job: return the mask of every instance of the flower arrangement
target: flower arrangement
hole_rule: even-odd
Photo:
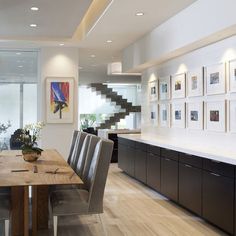
[[[26,153],[30,153],[34,152],[40,155],[43,150],[41,148],[37,147],[37,142],[40,138],[40,132],[44,125],[44,123],[42,122],[38,122],[34,124],[28,124],[23,128],[23,132],[21,136],[20,135],[20,140],[23,144],[21,147],[23,155]]]
[[[5,133],[10,126],[11,128],[11,124],[9,120],[6,124],[2,123],[0,123],[0,134],[3,133]]]

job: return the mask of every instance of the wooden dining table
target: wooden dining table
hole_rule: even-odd
[[[55,150],[49,150],[43,151],[40,158],[34,162],[28,162],[24,161],[21,150],[5,150],[0,153],[0,187],[11,187],[11,203],[12,207],[11,212],[11,216],[12,236],[18,236],[23,235],[28,236],[30,231],[32,235],[37,235],[37,230],[49,227],[48,226],[48,207],[49,185],[60,185],[75,184],[79,185],[83,184],[81,179],[68,164],[60,154]],[[31,199],[29,193],[30,189],[30,185],[32,190]],[[32,205],[32,209],[30,212],[30,201]],[[30,228],[30,221],[31,223],[31,231]]]

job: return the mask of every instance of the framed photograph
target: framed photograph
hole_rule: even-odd
[[[199,67],[199,68],[191,70],[187,73],[188,96],[191,97],[199,96],[203,96],[203,68]]]
[[[166,100],[170,99],[170,77],[168,76],[169,77],[164,77],[159,79],[159,88],[160,100]]]
[[[203,102],[192,102],[187,104],[187,110],[188,128],[191,129],[195,129],[202,130],[203,128]]]
[[[74,96],[74,80],[73,78],[69,78],[49,77],[51,78],[46,78],[46,119],[47,123],[72,123],[73,121],[73,114],[74,106],[73,102]]]
[[[150,109],[150,119],[152,124],[156,126],[158,125],[158,105],[155,103],[151,103],[150,106],[151,106]]]
[[[206,91],[207,95],[212,95],[225,93],[225,87],[226,89],[225,82],[225,65],[224,63],[220,63],[220,64],[213,65],[205,67],[206,83]]]
[[[236,92],[236,59],[234,60],[229,61],[229,78],[230,88],[230,92]]]
[[[157,101],[158,99],[158,81],[155,80],[155,81],[150,82],[149,85],[149,95],[151,103],[153,101]]]
[[[229,103],[229,126],[230,132],[235,133],[236,133],[236,100],[230,100]]]
[[[172,127],[181,128],[185,128],[185,103],[172,103]]]
[[[160,104],[159,107],[160,125],[160,127],[170,127],[170,104],[164,103],[162,104]]]
[[[172,87],[171,85],[172,93],[172,99],[179,98],[185,98],[186,91],[185,86],[185,82],[186,74],[184,73],[182,74],[178,74],[171,76],[171,81]]]
[[[225,108],[226,108],[225,101],[216,101],[212,102],[207,102],[206,105],[206,126],[207,130],[212,131],[225,132],[226,126],[226,120],[225,113],[226,115]]]

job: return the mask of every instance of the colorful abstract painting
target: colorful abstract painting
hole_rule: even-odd
[[[46,87],[47,93],[47,122],[50,123],[69,123],[73,122],[73,78],[66,78],[68,79],[60,78],[54,78],[56,79],[51,78],[47,78],[47,89]]]

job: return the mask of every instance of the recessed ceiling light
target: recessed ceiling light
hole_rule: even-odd
[[[112,40],[108,40],[105,42],[109,43],[112,43]]]
[[[23,65],[19,65],[18,68],[23,68]]]
[[[64,46],[65,44],[64,43],[60,43],[59,46]]]
[[[145,14],[142,12],[138,12],[134,15],[139,16],[143,16]]]
[[[21,55],[21,53],[19,52],[17,52],[16,55]]]
[[[97,57],[93,54],[90,56],[93,58]]]
[[[37,27],[37,24],[30,24],[30,27],[34,27],[33,28]]]
[[[31,10],[34,11],[38,11],[40,9],[37,7],[31,7]]]

